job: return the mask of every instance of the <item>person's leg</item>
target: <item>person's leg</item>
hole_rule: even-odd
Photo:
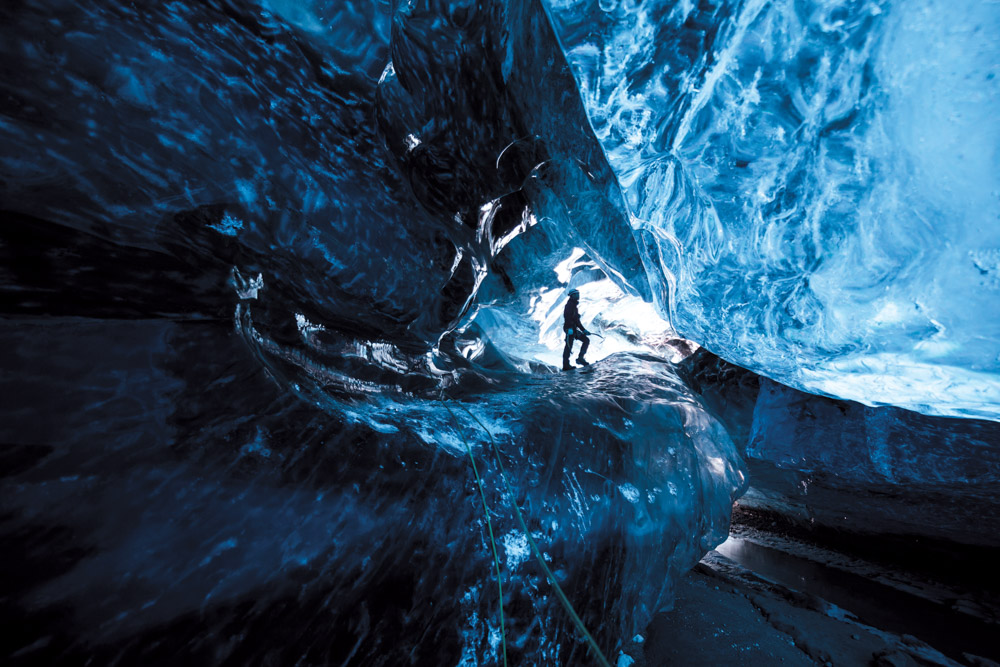
[[[563,354],[563,369],[565,370],[571,367],[569,361],[571,354],[574,337],[568,334],[567,333]]]
[[[580,349],[577,360],[578,363],[585,364],[584,357],[589,347],[590,338],[581,332],[577,334],[577,338],[582,341],[582,346]]]

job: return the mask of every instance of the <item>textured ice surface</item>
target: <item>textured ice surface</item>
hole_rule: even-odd
[[[874,404],[892,404],[931,414],[1000,418],[1000,151],[999,5],[978,0],[855,1],[635,2],[628,0],[546,0],[592,123],[620,183],[654,293],[673,292],[671,319],[678,331],[730,360],[793,386]]]
[[[989,484],[1000,485],[1000,428],[989,422],[978,420],[939,419],[893,408],[873,408],[856,404],[832,401],[802,393],[764,379],[755,407],[753,427],[747,449],[748,456],[772,461],[777,467],[832,471],[846,484],[854,483],[903,485],[944,483],[956,486]]]
[[[508,653],[517,663],[580,664],[586,651],[528,549],[501,481],[484,426],[493,434],[522,512],[551,569],[607,655],[646,625],[655,609],[670,602],[671,581],[727,535],[731,500],[743,489],[743,473],[731,442],[661,359],[621,355],[585,375],[455,372],[442,404],[438,390],[401,392],[391,371],[375,382],[378,357],[367,362],[367,400],[321,361],[336,341],[329,333],[312,330],[298,350],[276,344],[243,317],[253,354],[231,330],[191,323],[69,319],[3,323],[0,342],[14,356],[0,385],[4,395],[2,509],[5,535],[17,537],[4,553],[3,582],[12,606],[4,621],[26,628],[2,646],[10,652],[49,637],[28,653],[38,659],[92,655],[103,661],[256,661],[265,654],[292,661],[400,664],[410,659],[455,665],[464,653],[474,665],[499,662],[496,585],[481,501],[465,446],[470,444],[484,485],[502,566]]]
[[[366,2],[348,6],[279,2],[266,5],[182,2],[135,6],[119,2],[31,3],[5,4],[0,55],[10,66],[3,77],[4,122],[0,123],[2,207],[142,249],[160,248],[194,265],[189,272],[164,276],[164,293],[213,264],[256,276],[262,269],[267,286],[291,285],[302,312],[314,319],[334,319],[372,335],[434,337],[458,317],[471,293],[471,272],[456,259],[461,253],[428,213],[416,205],[386,158],[373,118],[376,81],[388,57],[389,16]],[[301,32],[302,23],[328,26],[326,30]]]
[[[755,375],[701,350],[680,364],[681,375],[702,399],[709,411],[719,417],[745,456],[750,472],[750,489],[739,501],[740,505],[774,511],[810,526],[824,526],[852,532],[928,537],[996,548],[1000,531],[1000,425],[992,421],[930,416],[893,407],[871,407],[854,402],[807,394]]]
[[[806,394],[764,379],[754,408],[752,430],[746,453],[758,491],[741,500],[746,506],[760,506],[839,528],[861,532],[918,535],[984,546],[997,546],[1000,481],[1000,425],[990,421],[934,417],[891,407],[873,407]]]
[[[0,305],[3,581],[4,652],[43,662],[326,662],[490,664],[499,660],[499,615],[484,517],[465,445],[478,463],[497,536],[511,655],[522,664],[580,664],[586,651],[525,547],[487,442],[491,432],[545,560],[610,658],[669,597],[670,582],[725,534],[731,503],[746,483],[738,450],[666,361],[691,351],[656,312],[721,354],[801,386],[939,412],[993,415],[996,365],[996,200],[983,195],[995,176],[991,116],[995,98],[989,5],[738,3],[707,4],[486,2],[34,2],[0,5],[0,210]],[[866,442],[848,427],[840,451],[820,461],[853,481],[871,473],[920,484],[903,458],[916,455],[950,474],[970,475],[966,445],[953,468],[924,447],[865,458],[846,449]],[[585,324],[595,332],[591,371],[556,375],[564,294],[579,287]],[[756,429],[760,451],[781,462],[817,445],[786,420],[777,399]],[[954,125],[929,129],[927,119],[954,112]]]
[[[269,2],[25,2],[0,5],[0,232],[0,445],[1,625],[0,655],[37,662],[296,664],[497,664],[501,653],[498,599],[487,530],[466,441],[484,482],[501,564],[511,664],[583,664],[587,650],[530,553],[513,513],[482,423],[494,436],[519,504],[550,568],[609,658],[669,600],[672,581],[726,535],[731,504],[746,483],[741,460],[726,433],[679,380],[664,355],[647,354],[672,333],[647,303],[651,296],[616,182],[589,124],[543,6],[530,2],[368,4]],[[559,346],[561,297],[569,286],[581,287],[587,324],[607,337],[592,358],[608,358],[584,374],[552,374],[542,361]]]

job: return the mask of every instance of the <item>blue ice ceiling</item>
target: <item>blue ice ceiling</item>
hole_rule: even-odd
[[[874,404],[891,404],[926,413],[997,419],[1000,402],[1000,163],[999,11],[990,2],[633,2],[554,1],[547,4],[597,137],[622,188],[630,222],[654,291],[670,299],[672,324],[682,333],[732,361],[799,388]]]
[[[23,212],[85,228],[112,214],[115,233],[137,244],[154,243],[159,220],[181,209],[222,203],[241,246],[272,257],[292,257],[310,308],[349,319],[348,301],[366,305],[365,326],[429,341],[487,309],[480,322],[506,348],[515,357],[550,361],[558,348],[558,328],[551,325],[560,265],[579,247],[620,292],[599,287],[594,313],[626,300],[618,321],[600,321],[632,341],[640,302],[649,302],[676,331],[728,359],[792,386],[873,404],[891,404],[930,414],[997,418],[1000,346],[997,133],[997,11],[991,2],[697,3],[578,2],[470,4],[269,3],[213,9],[170,3],[159,9],[123,10],[112,4],[71,8],[19,3],[7,11],[20,37],[5,46],[6,61],[20,63],[7,82],[5,194]],[[506,258],[499,249],[541,220],[541,229]],[[75,194],[55,200],[38,194],[57,182]],[[544,332],[518,350],[524,324]],[[285,280],[288,263],[269,278]]]
[[[726,535],[732,502],[747,490],[747,452],[795,474],[807,468],[862,477],[872,485],[920,483],[945,496],[961,484],[996,485],[995,424],[875,415],[856,405],[812,426],[813,401],[773,382],[749,397],[752,426],[734,426],[676,365],[698,345],[779,382],[812,392],[950,417],[1000,418],[1000,244],[997,133],[1000,10],[990,2],[408,2],[184,1],[157,3],[19,0],[0,7],[0,208],[3,212],[0,275],[4,532],[18,548],[7,565],[17,622],[42,635],[31,654],[57,660],[87,647],[102,661],[326,662],[495,664],[504,645],[516,659],[573,665],[594,657],[551,592],[555,578],[609,657],[671,599],[672,582]],[[595,332],[592,373],[558,375],[564,296],[580,288],[584,323]],[[893,464],[951,431],[939,476]],[[864,425],[845,431],[843,457],[822,450],[841,413]],[[886,424],[883,450],[868,452],[870,424]],[[517,521],[516,502],[540,551],[535,555]],[[504,581],[503,626],[493,571]]]

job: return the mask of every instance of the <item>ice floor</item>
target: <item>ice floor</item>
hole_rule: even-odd
[[[782,535],[736,524],[731,538],[710,553],[678,584],[674,609],[656,616],[643,642],[632,646],[637,665],[773,665],[991,665],[1000,659],[1000,644],[996,643],[1000,605],[1000,588],[990,570],[997,556],[969,553],[948,564],[934,562],[931,572],[900,569],[899,564],[877,563]],[[990,590],[968,585],[975,576],[989,580]]]

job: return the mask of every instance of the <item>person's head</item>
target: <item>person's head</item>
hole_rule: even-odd
[[[573,289],[568,292],[569,299],[574,300],[579,300],[580,294],[578,290],[577,289]]]

